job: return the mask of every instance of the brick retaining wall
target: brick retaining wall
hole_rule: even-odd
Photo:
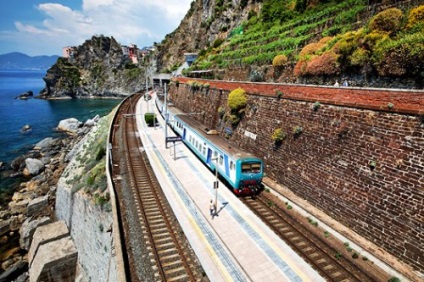
[[[391,90],[289,85],[262,83],[248,83],[217,81],[208,81],[211,88],[194,91],[186,84],[189,79],[179,78],[179,87],[174,83],[170,86],[169,96],[173,103],[185,112],[197,113],[192,116],[211,128],[216,128],[232,142],[265,160],[267,176],[286,186],[294,192],[334,218],[369,240],[380,246],[417,270],[424,272],[424,259],[422,251],[424,244],[424,122],[424,91]],[[245,114],[238,126],[233,128],[219,119],[218,107],[226,107],[228,92],[239,87],[243,88],[249,95]],[[280,146],[275,146],[270,136],[276,128],[281,128],[287,136]],[[303,127],[303,132],[297,136],[292,133],[295,126]],[[314,111],[313,104],[320,101],[320,107]],[[277,89],[283,93],[281,98],[277,99]],[[371,162],[375,162],[375,169],[370,166]],[[195,79],[203,84],[207,81]]]

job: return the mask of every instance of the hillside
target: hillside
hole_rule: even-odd
[[[326,84],[332,84],[337,80],[348,79],[351,85],[361,86],[422,88],[423,80],[423,15],[422,0],[415,0],[399,2],[390,0],[378,1],[354,0],[339,1],[323,0],[295,0],[282,3],[276,0],[254,1],[235,1],[223,0],[201,1],[192,2],[191,8],[177,29],[166,37],[158,47],[158,71],[173,71],[184,61],[184,52],[196,52],[200,56],[186,74],[193,70],[208,70],[211,77],[218,79],[256,81]],[[279,60],[274,61],[278,55]]]
[[[145,71],[140,67],[132,63],[131,59],[123,53],[122,46],[112,37],[108,37],[100,35],[85,41],[82,45],[74,47],[73,54],[70,58],[59,58],[55,64],[49,68],[44,79],[46,86],[39,97],[47,99],[62,98],[70,98],[104,97],[123,96],[128,95],[140,90],[140,87],[145,87]]]
[[[22,53],[16,52],[0,55],[0,69],[11,70],[45,70],[55,63],[59,56],[36,56],[32,57]]]

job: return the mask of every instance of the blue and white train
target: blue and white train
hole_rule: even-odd
[[[188,115],[180,112],[175,107],[168,107],[168,123],[174,131],[181,136],[183,142],[197,155],[199,159],[213,171],[217,169],[219,174],[231,187],[236,195],[244,196],[257,194],[262,188],[263,168],[263,161],[253,155],[233,146],[225,139],[217,135],[215,131],[207,129]],[[162,105],[162,101],[156,99],[157,106],[163,117]]]

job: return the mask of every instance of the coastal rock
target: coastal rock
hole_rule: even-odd
[[[31,217],[32,217],[36,216],[40,214],[48,208],[48,195],[44,195],[46,196],[36,198],[34,199],[28,204],[27,209],[27,215]]]
[[[37,143],[34,147],[34,150],[37,150],[46,151],[50,149],[54,143],[55,139],[51,138],[53,137],[50,137],[46,138]]]
[[[84,127],[93,127],[95,125],[95,121],[91,119],[89,119],[84,123]]]
[[[26,176],[33,175],[37,175],[42,171],[44,170],[44,164],[38,159],[29,158],[25,160],[26,167],[24,170],[24,175],[28,175]]]
[[[58,126],[57,129],[61,131],[72,133],[77,133],[78,129],[81,125],[81,122],[74,118],[68,118],[70,119],[65,119],[60,121]]]
[[[19,231],[20,235],[20,246],[22,249],[29,250],[29,247],[32,241],[32,237],[37,227],[45,225],[51,223],[51,219],[48,217],[42,217],[42,218],[34,220],[31,219],[33,218],[28,218],[28,219],[24,221]]]
[[[21,129],[21,132],[24,133],[30,132],[32,129],[33,128],[29,125],[28,124],[24,125]]]
[[[5,235],[10,232],[11,228],[10,229],[10,224],[11,220],[9,219],[7,220],[0,220],[0,237]]]
[[[87,120],[84,124],[85,127],[91,127],[93,126],[99,121],[100,117],[99,115],[96,115],[94,118],[90,119]]]
[[[41,156],[40,152],[36,151],[32,151],[24,155],[20,156],[16,158],[11,162],[10,166],[13,170],[18,171],[23,170],[26,166],[25,160],[29,158],[37,159],[41,157]]]
[[[15,281],[21,275],[28,269],[28,263],[24,261],[20,261],[16,263],[13,266],[8,268],[5,272],[0,275],[0,281]]]
[[[27,210],[27,207],[30,201],[29,199],[27,199],[17,202],[11,201],[13,202],[9,202],[9,209],[12,215],[13,214],[26,214]]]
[[[30,91],[27,91],[23,93],[16,97],[14,98],[17,99],[26,100],[31,97],[33,97],[33,91],[29,90]]]

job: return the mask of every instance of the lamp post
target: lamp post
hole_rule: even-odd
[[[167,91],[166,84],[164,84],[164,108],[163,108],[165,120],[164,132],[165,136],[165,149],[167,149],[167,141],[166,141],[168,136],[167,135],[168,119],[167,102]],[[175,148],[175,142],[174,144],[174,150]]]
[[[213,184],[215,191],[215,197],[214,206],[215,214],[217,211],[217,206],[218,188],[219,184],[218,177],[218,157],[217,157],[210,159],[213,161],[215,161],[215,177],[214,186]]]

